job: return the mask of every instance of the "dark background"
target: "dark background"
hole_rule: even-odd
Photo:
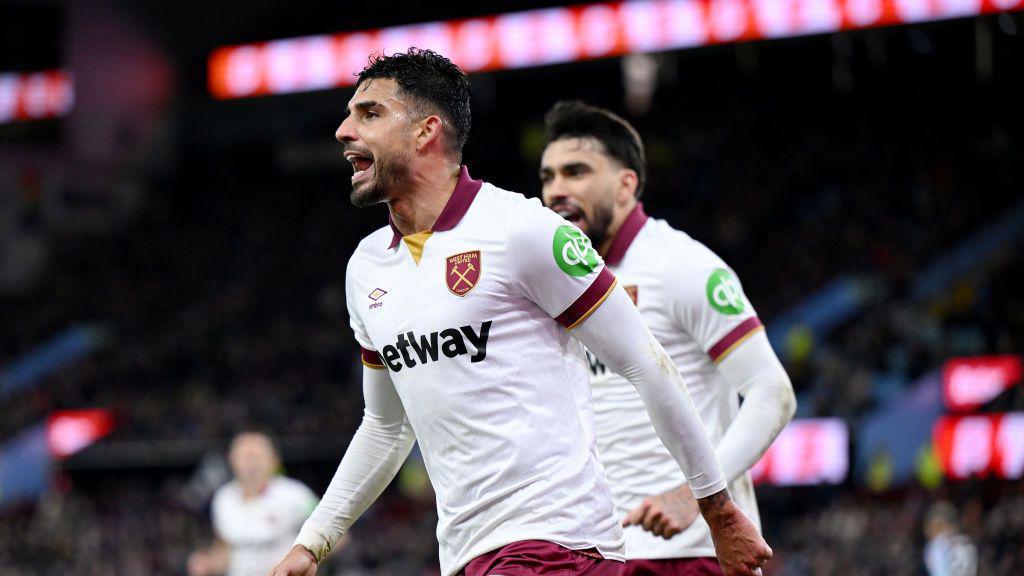
[[[232,431],[255,422],[279,436],[288,472],[322,492],[361,415],[356,347],[347,327],[343,290],[344,263],[360,238],[387,221],[384,208],[358,211],[348,203],[350,169],[332,138],[352,89],[220,102],[206,95],[205,57],[220,45],[552,6],[552,2],[353,4],[299,0],[287,3],[114,1],[8,2],[0,4],[0,72],[66,67],[76,75],[76,105],[68,118],[0,125],[0,161],[4,198],[0,253],[28,238],[43,248],[23,277],[0,294],[0,368],[71,326],[102,325],[110,342],[79,362],[56,371],[31,390],[0,398],[0,441],[7,441],[60,408],[103,407],[115,411],[119,425],[110,437],[56,467],[51,487],[38,501],[0,509],[0,574],[181,574],[186,554],[209,538],[204,470],[224,476],[216,461]],[[798,350],[780,349],[801,401],[800,417],[836,416],[856,428],[952,355],[1022,353],[1024,326],[1019,239],[932,299],[913,297],[920,271],[1015,208],[1022,199],[1024,19],[1013,14],[847,33],[703,48],[656,55],[659,82],[647,111],[627,110],[620,58],[473,75],[473,130],[463,158],[475,177],[527,195],[537,195],[543,114],[557,99],[578,98],[622,112],[646,138],[650,171],[644,207],[716,250],[737,272],[767,325],[836,278],[868,278],[878,296],[835,331]],[[964,530],[979,547],[984,575],[1024,573],[1024,495],[1019,482],[988,480],[870,484],[856,467],[840,487],[760,488],[766,534],[776,553],[772,574],[923,574],[921,520],[930,502],[949,500],[957,504]],[[353,543],[331,565],[336,573],[429,574],[437,570],[432,496],[415,461],[355,529]],[[1024,403],[1015,389],[984,410],[1019,410]]]

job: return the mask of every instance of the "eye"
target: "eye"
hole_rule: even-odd
[[[364,118],[371,119],[371,118],[375,118],[380,116],[377,112],[373,111],[368,111],[364,114]]]

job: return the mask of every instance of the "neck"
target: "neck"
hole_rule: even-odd
[[[403,236],[430,230],[453,193],[460,174],[460,166],[443,160],[435,169],[421,172],[414,175],[410,184],[405,190],[398,191],[388,203],[393,223]]]
[[[633,198],[623,207],[616,207],[614,212],[612,221],[608,229],[607,235],[598,247],[598,252],[602,257],[606,256],[614,240],[626,219],[637,205],[637,199]]]
[[[243,499],[248,500],[256,497],[263,492],[269,482],[269,478],[259,482],[251,483],[243,485],[242,488]]]

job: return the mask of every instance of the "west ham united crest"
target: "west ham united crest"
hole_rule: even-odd
[[[446,260],[445,281],[449,290],[457,296],[463,297],[474,288],[479,280],[481,272],[481,258],[479,249],[450,256]]]

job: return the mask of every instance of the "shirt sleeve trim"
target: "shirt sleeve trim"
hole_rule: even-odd
[[[365,348],[361,348],[361,360],[364,366],[375,369],[384,369],[385,367],[378,352]]]
[[[719,363],[734,350],[751,337],[758,332],[765,329],[758,317],[754,316],[742,322],[727,334],[720,340],[708,351],[708,355],[715,364]]]
[[[591,315],[607,298],[616,285],[617,280],[607,267],[604,267],[595,279],[582,295],[555,319],[567,329],[571,330]]]

